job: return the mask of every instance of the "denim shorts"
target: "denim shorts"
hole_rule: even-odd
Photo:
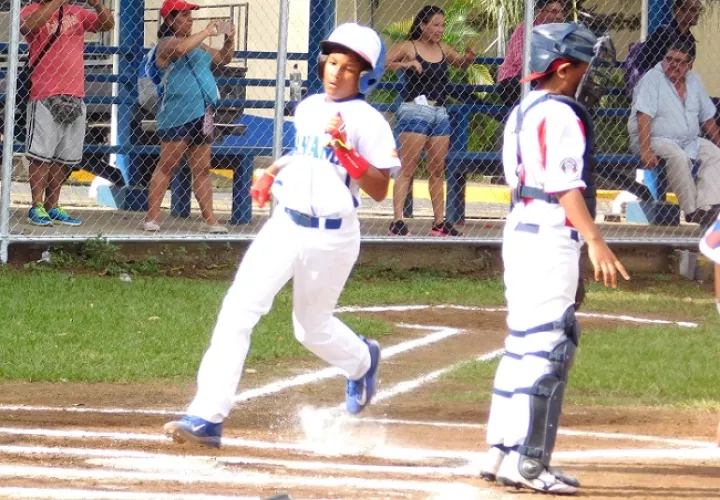
[[[183,141],[190,145],[202,145],[211,144],[215,141],[213,135],[208,135],[204,134],[203,129],[204,116],[198,118],[179,126],[166,129],[158,129],[157,134],[162,142],[176,142]]]
[[[433,106],[421,105],[413,103],[403,103],[398,110],[396,115],[397,121],[396,129],[397,133],[416,133],[431,137],[448,136],[452,135],[452,130],[446,108],[443,106]]]

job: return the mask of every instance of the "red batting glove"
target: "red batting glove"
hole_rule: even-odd
[[[329,137],[328,145],[332,148],[341,165],[346,169],[351,178],[356,180],[363,176],[370,166],[370,163],[359,154],[354,148],[350,147],[347,143],[346,126],[339,112],[327,125],[326,132]]]
[[[267,201],[271,199],[270,189],[275,179],[274,175],[266,171],[252,186],[250,192],[252,199],[258,204],[259,208],[263,208]]]

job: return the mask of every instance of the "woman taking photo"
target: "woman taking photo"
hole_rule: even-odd
[[[164,91],[157,115],[157,132],[161,141],[161,154],[151,180],[149,192],[149,208],[143,227],[145,231],[158,231],[161,204],[173,173],[186,152],[192,175],[192,186],[200,208],[206,231],[215,234],[227,233],[227,228],[219,224],[213,212],[212,184],[209,175],[212,143],[214,139],[213,115],[218,99],[218,89],[211,69],[212,65],[226,65],[232,60],[234,43],[234,27],[227,21],[211,21],[204,30],[192,35],[193,20],[191,12],[200,7],[181,0],[165,0],[160,11],[163,22],[159,28],[155,64],[164,74]],[[222,33],[226,36],[222,49],[216,50],[205,44],[206,39]]]
[[[393,192],[394,220],[390,226],[390,235],[408,236],[410,231],[402,219],[404,204],[416,166],[419,162],[422,151],[426,150],[426,162],[429,175],[429,191],[433,210],[434,220],[430,235],[435,236],[462,236],[450,223],[444,220],[444,174],[451,130],[448,114],[444,106],[449,82],[449,65],[460,68],[467,68],[474,62],[476,54],[470,47],[466,48],[464,55],[458,54],[453,48],[441,41],[445,30],[445,14],[440,7],[429,5],[420,10],[413,21],[407,41],[394,46],[388,53],[386,69],[403,71],[406,79],[402,96],[403,102],[397,113],[397,131],[399,135],[399,154],[402,167],[395,180]]]

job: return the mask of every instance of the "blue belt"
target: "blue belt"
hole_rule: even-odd
[[[518,223],[515,228],[516,231],[520,231],[529,233],[538,234],[541,227],[537,224],[522,223]],[[578,231],[574,229],[569,228],[570,236],[574,241],[579,242],[579,236]]]
[[[286,207],[285,211],[296,224],[302,227],[311,228],[318,228],[322,227],[325,229],[332,230],[339,229],[342,224],[342,218],[324,218],[307,215],[292,209]]]

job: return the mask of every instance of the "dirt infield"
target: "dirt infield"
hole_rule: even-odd
[[[534,493],[506,489],[483,482],[477,475],[478,462],[482,459],[487,404],[468,401],[447,403],[432,394],[462,390],[453,380],[441,377],[459,362],[499,357],[504,335],[504,315],[501,311],[448,308],[399,308],[359,312],[395,322],[394,333],[384,339],[378,400],[357,420],[343,413],[344,381],[316,360],[283,365],[263,364],[246,373],[234,412],[226,423],[221,450],[176,445],[161,435],[163,423],[180,415],[194,392],[193,384],[111,385],[8,383],[0,385],[0,498],[173,499],[261,498],[288,491],[294,499],[426,499],[525,498]],[[713,442],[717,416],[709,413],[641,408],[569,407],[565,410],[554,461],[582,481],[581,497],[603,499],[720,498],[720,452]],[[591,317],[581,320],[588,331],[598,320]],[[602,319],[604,325],[629,319]]]

